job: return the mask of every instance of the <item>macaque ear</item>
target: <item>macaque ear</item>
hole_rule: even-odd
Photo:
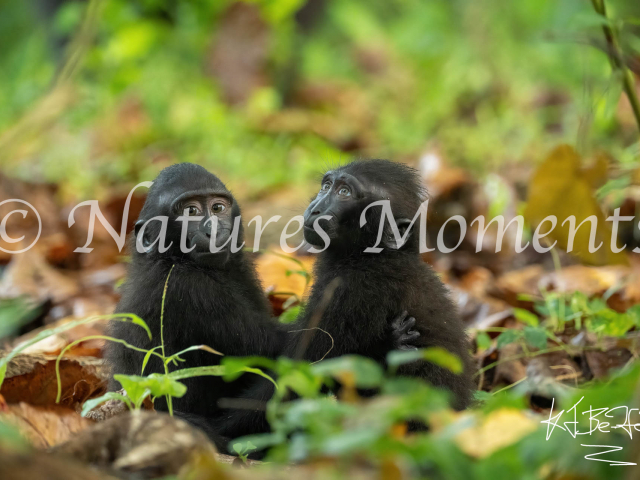
[[[403,244],[399,244],[399,239],[396,238],[390,226],[387,232],[386,239],[384,243],[387,248],[398,250],[405,244],[409,237],[404,238],[408,229],[411,224],[411,220],[406,218],[401,218],[396,220],[396,224],[401,238],[405,240]]]

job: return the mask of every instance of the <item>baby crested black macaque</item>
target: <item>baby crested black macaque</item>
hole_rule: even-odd
[[[158,176],[150,189],[129,244],[132,259],[116,313],[134,313],[147,323],[153,335],[152,341],[140,326],[114,320],[110,322],[110,334],[141,348],[149,349],[160,345],[160,325],[163,291],[167,277],[171,271],[164,306],[164,340],[166,356],[171,355],[191,346],[206,345],[226,355],[239,356],[258,355],[273,358],[280,354],[286,334],[272,317],[270,308],[254,269],[254,265],[242,249],[232,252],[233,239],[227,243],[232,235],[235,219],[240,217],[240,208],[231,193],[217,177],[199,165],[184,163],[165,168]],[[206,376],[181,380],[189,387],[185,396],[174,400],[174,408],[183,413],[187,421],[189,415],[215,416],[220,398],[237,396],[247,385],[249,374],[231,383],[224,382],[221,377]],[[140,375],[144,354],[110,341],[106,350],[106,358],[114,373]],[[186,361],[170,369],[215,365],[220,363],[221,356],[197,349],[181,356]],[[144,373],[164,373],[162,362],[152,355]],[[220,251],[212,252],[211,244],[213,216],[217,217],[217,231],[213,242]],[[238,224],[238,247],[243,243],[242,225]],[[156,409],[167,409],[163,399],[157,399]],[[136,239],[142,228],[140,251],[136,247]],[[114,380],[109,389],[116,390],[120,387]]]
[[[470,404],[473,388],[471,380],[472,369],[467,339],[462,322],[446,289],[435,273],[420,257],[418,228],[408,228],[427,195],[416,171],[405,165],[383,160],[355,161],[326,173],[322,181],[320,192],[313,198],[304,215],[304,236],[308,243],[323,251],[318,255],[314,270],[314,283],[305,310],[290,330],[306,329],[319,309],[322,313],[318,326],[332,337],[316,332],[308,345],[300,345],[305,339],[306,332],[293,333],[287,339],[283,355],[294,357],[302,353],[304,359],[312,361],[348,354],[356,354],[372,358],[383,364],[389,351],[397,347],[397,312],[407,311],[412,318],[405,321],[404,341],[420,348],[439,346],[460,357],[464,367],[459,375],[432,363],[420,361],[400,367],[398,374],[423,378],[431,384],[451,391],[454,409],[464,409]],[[226,437],[231,438],[270,430],[262,411],[229,410],[216,428]],[[244,397],[254,401],[268,401],[274,390],[268,382],[258,379],[255,385],[246,392]],[[403,245],[396,240],[390,222],[383,219],[382,206],[369,204],[388,199],[400,236],[408,235]],[[378,254],[364,251],[376,245],[381,222],[386,222],[382,225],[381,250]],[[411,324],[420,335],[414,335],[406,331],[406,324]],[[336,288],[328,300],[325,292],[328,288]],[[367,222],[361,226],[362,213]]]

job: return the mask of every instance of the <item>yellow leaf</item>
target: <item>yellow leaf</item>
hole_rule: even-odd
[[[535,421],[525,415],[523,411],[511,408],[503,408],[494,411],[480,421],[478,425],[465,429],[455,437],[455,442],[462,451],[475,458],[486,458],[498,450],[514,444],[527,435],[535,431],[538,425]]]
[[[594,196],[592,184],[597,181],[606,167],[603,160],[598,160],[590,170],[582,170],[580,156],[571,146],[562,145],[555,148],[543,163],[539,166],[530,183],[528,201],[524,214],[526,218],[534,228],[546,217],[554,215],[557,219],[557,225],[545,238],[552,242],[557,241],[557,246],[566,250],[569,244],[570,221],[563,224],[568,217],[575,216],[575,227],[593,215],[597,220],[597,227],[595,231],[595,238],[591,239],[591,224],[588,220],[575,232],[572,253],[587,263],[599,265],[616,264],[628,264],[625,252],[615,253],[611,250],[611,235],[610,224],[605,221],[605,217]],[[550,230],[551,223],[546,221],[539,232],[543,234]],[[602,247],[590,253],[590,245],[597,247],[601,242]]]

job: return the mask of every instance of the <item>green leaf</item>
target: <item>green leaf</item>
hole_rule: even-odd
[[[117,374],[114,376],[114,380],[118,381],[126,392],[128,397],[136,406],[141,405],[143,400],[151,394],[151,390],[147,387],[146,383],[147,377]]]
[[[479,331],[476,336],[476,340],[477,346],[479,351],[484,351],[490,348],[491,346],[491,339],[487,333],[482,331]]]
[[[539,325],[539,318],[533,313],[527,310],[519,308],[514,308],[513,311],[515,318],[521,322],[531,326],[535,327]]]
[[[425,360],[445,368],[457,374],[461,373],[463,369],[462,363],[459,357],[445,349],[441,347],[428,347],[430,348],[407,351],[392,351],[387,354],[387,363],[390,367],[394,367],[420,360]]]
[[[527,343],[532,346],[540,350],[544,350],[547,346],[547,335],[545,329],[529,326],[524,326],[524,338]]]
[[[210,366],[187,368],[173,371],[169,373],[169,377],[175,380],[180,380],[200,376],[224,376],[226,371],[225,367],[220,365],[215,366]]]
[[[126,391],[129,398],[138,406],[149,393],[155,397],[165,396],[167,395],[178,398],[182,397],[187,391],[187,387],[169,375],[153,373],[146,377],[130,375],[114,375],[114,379],[118,381]]]
[[[348,430],[332,435],[324,440],[322,448],[322,453],[329,455],[343,455],[356,450],[364,450],[371,446],[375,441],[379,439],[383,432],[376,428],[359,428],[361,429]]]
[[[124,402],[131,411],[133,407],[131,400],[127,397],[117,392],[108,392],[103,395],[99,397],[88,400],[84,403],[82,409],[81,416],[85,417],[89,412],[99,405],[109,400],[119,400]]]
[[[277,388],[277,384],[274,379],[259,369],[250,367],[234,367],[233,374],[229,376],[229,367],[224,365],[220,365],[216,366],[211,366],[187,368],[173,371],[169,375],[170,378],[177,380],[201,376],[220,376],[224,377],[225,381],[229,381],[227,377],[237,378],[242,373],[252,373],[260,376],[272,382]]]
[[[588,331],[607,336],[616,337],[624,336],[628,331],[636,325],[633,315],[626,313],[619,313],[611,309],[607,308],[600,311],[594,315],[586,319],[585,325]]]
[[[479,402],[484,402],[488,400],[492,397],[491,393],[481,390],[478,390],[474,391],[474,400],[478,401]]]
[[[292,390],[302,397],[307,398],[313,398],[317,396],[323,384],[321,377],[313,374],[307,369],[292,369],[278,378],[278,387],[283,395],[287,388]]]
[[[286,310],[279,316],[279,322],[283,324],[287,324],[292,323],[297,319],[299,315],[301,310],[301,306],[297,305]]]
[[[364,388],[372,388],[380,385],[383,379],[383,371],[379,364],[373,360],[369,358],[352,355],[345,355],[343,356],[322,361],[311,366],[312,372],[316,375],[333,377],[339,379],[346,374],[352,374],[355,385]]]
[[[522,331],[514,329],[510,329],[503,332],[497,337],[497,346],[499,349],[520,339],[522,335]]]
[[[41,308],[35,305],[24,297],[17,297],[19,298],[5,299],[0,300],[0,339],[17,331],[20,326],[24,325],[34,319],[40,313]]]
[[[263,357],[254,356],[248,357],[234,357],[224,356],[221,362],[225,369],[225,373],[224,377],[225,381],[232,381],[238,378],[243,372],[255,371],[254,367],[259,367],[274,371],[276,367],[276,361]]]
[[[461,359],[456,355],[440,347],[430,347],[425,350],[423,356],[424,360],[431,362],[447,369],[456,374],[462,373],[463,369],[463,365]]]
[[[634,324],[637,329],[640,328],[640,303],[639,305],[635,305],[629,309],[626,312],[630,319]]]
[[[141,374],[142,376],[150,358],[155,350],[158,349],[162,348],[161,344],[147,351],[143,360],[141,370]]]

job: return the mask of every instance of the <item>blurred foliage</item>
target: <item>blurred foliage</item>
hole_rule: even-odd
[[[52,2],[41,1],[5,2],[0,20],[0,140],[2,169],[16,175],[61,183],[63,195],[100,196],[102,188],[123,180],[133,182],[151,177],[164,165],[178,161],[199,162],[227,179],[243,178],[242,189],[255,195],[285,183],[305,181],[328,162],[339,161],[355,153],[401,159],[418,154],[428,143],[436,143],[447,157],[480,173],[508,162],[534,160],[558,142],[576,143],[583,154],[602,147],[625,166],[637,162],[639,155],[633,123],[618,111],[622,87],[602,49],[602,20],[585,0],[521,0],[517,2],[448,0],[330,1],[317,14],[312,27],[302,28],[295,18],[303,0],[253,0],[269,30],[266,84],[252,91],[247,101],[234,107],[225,103],[219,83],[209,70],[211,51],[232,1],[105,0]],[[622,49],[631,56],[640,54],[637,20],[640,8],[636,1],[609,0],[609,16],[618,28]],[[306,87],[323,87],[329,92],[328,102],[300,102],[298,92]],[[282,112],[303,110],[292,128],[276,128],[271,119]],[[96,15],[85,15],[93,7]]]

